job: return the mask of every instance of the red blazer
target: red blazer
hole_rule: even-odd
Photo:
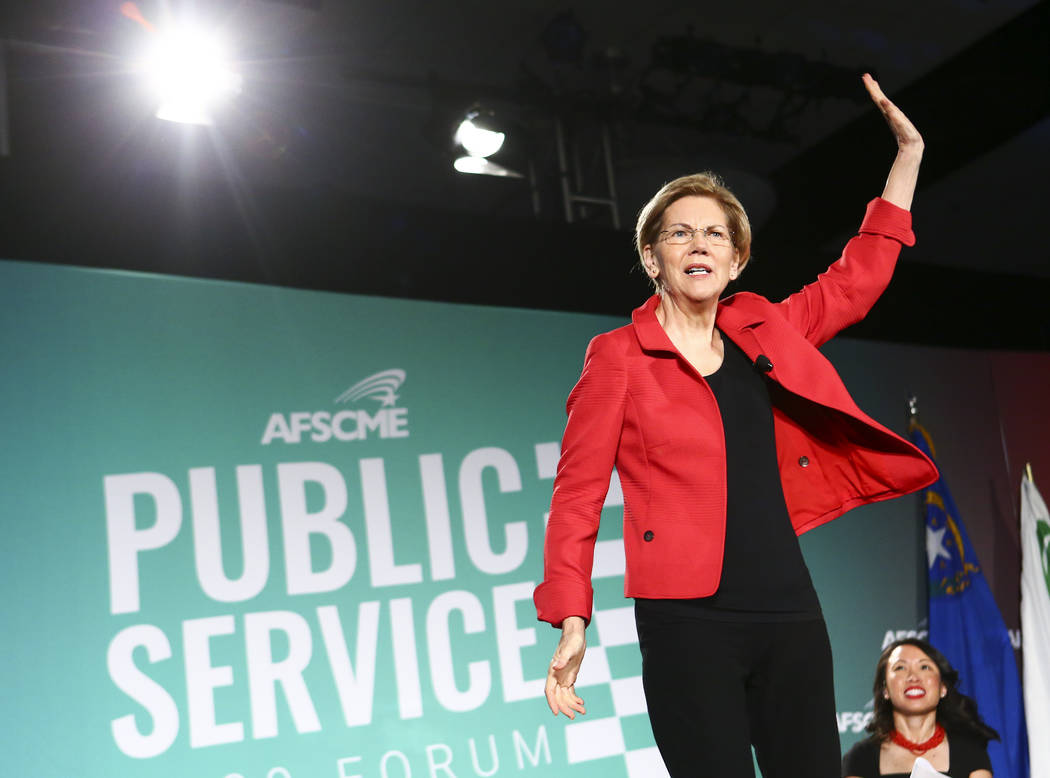
[[[625,596],[651,598],[693,598],[714,594],[720,581],[726,522],[726,471],[724,435],[717,403],[707,383],[677,351],[654,315],[660,297],[655,295],[633,313],[632,324],[596,336],[588,347],[581,376],[567,400],[568,415],[545,538],[544,579],[533,595],[539,619],[558,625],[570,614],[590,619],[593,594],[590,578],[599,518],[614,464],[624,494]],[[878,198],[869,204],[859,235],[848,243],[841,257],[814,282],[778,304],[746,291],[720,301],[715,325],[753,360],[763,355],[769,360],[777,454],[786,504],[796,532],[801,534],[859,505],[893,498],[922,488],[938,478],[934,464],[913,445],[864,414],[852,400],[835,369],[817,349],[840,330],[862,319],[889,283],[901,245],[914,245],[909,212]]]

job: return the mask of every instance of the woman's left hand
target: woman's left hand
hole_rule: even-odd
[[[865,73],[862,78],[864,84],[873,101],[883,115],[897,141],[898,149],[902,151],[917,151],[921,153],[924,147],[922,136],[910,120],[883,92],[877,81],[869,74]]]
[[[862,78],[864,84],[873,101],[884,117],[897,142],[898,152],[887,179],[882,198],[906,210],[910,210],[917,182],[918,172],[924,148],[924,142],[920,133],[908,118],[882,91],[877,81],[865,72]]]

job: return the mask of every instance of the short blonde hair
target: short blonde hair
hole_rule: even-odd
[[[732,236],[733,244],[739,255],[739,271],[743,271],[749,259],[752,236],[750,224],[746,212],[739,200],[725,185],[717,174],[707,171],[676,178],[664,185],[639,212],[635,232],[635,241],[640,263],[645,270],[644,247],[655,244],[659,235],[663,216],[668,207],[677,200],[689,196],[701,196],[710,197],[717,201],[725,213]],[[659,291],[658,279],[652,279],[654,286]]]

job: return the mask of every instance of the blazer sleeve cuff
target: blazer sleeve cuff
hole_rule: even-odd
[[[914,246],[916,238],[912,230],[912,216],[910,211],[901,208],[879,197],[869,203],[859,232],[881,235],[895,239],[906,246]]]
[[[568,616],[581,616],[589,626],[592,614],[593,588],[587,585],[584,591],[577,591],[578,586],[569,587],[563,584],[559,585],[553,581],[542,582],[535,590],[533,598],[537,613],[538,620],[547,622],[558,628]]]

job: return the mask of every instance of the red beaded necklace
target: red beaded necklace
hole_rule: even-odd
[[[909,740],[899,733],[895,728],[892,734],[892,741],[896,744],[908,750],[914,754],[920,755],[938,746],[945,739],[945,729],[938,723],[932,736],[927,740],[921,743],[916,743]]]

